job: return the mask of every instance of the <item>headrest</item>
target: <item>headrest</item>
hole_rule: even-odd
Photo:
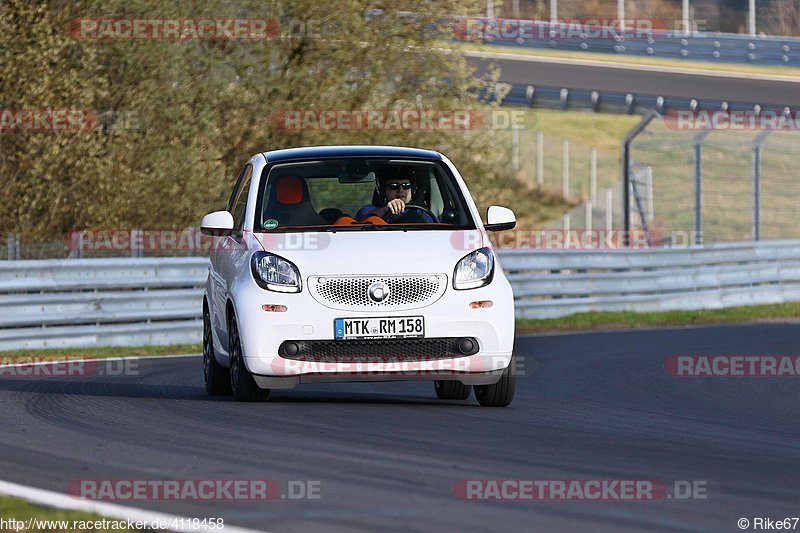
[[[276,187],[276,193],[275,197],[278,204],[291,205],[300,203],[303,197],[303,181],[298,177],[290,175],[284,175],[279,178]]]
[[[416,174],[413,167],[406,165],[399,165],[397,166],[387,166],[381,173],[379,180],[382,185],[389,182],[404,180],[408,180],[415,184],[416,180]]]

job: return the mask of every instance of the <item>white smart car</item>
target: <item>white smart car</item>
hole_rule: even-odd
[[[464,182],[453,164],[439,152],[408,148],[369,146],[330,146],[277,150],[256,155],[248,161],[238,178],[226,211],[211,212],[202,219],[202,233],[215,236],[203,306],[203,362],[206,391],[211,394],[231,394],[240,401],[266,401],[272,389],[290,388],[300,383],[340,381],[433,380],[439,399],[467,399],[474,386],[477,401],[484,406],[506,406],[512,401],[515,388],[513,349],[515,326],[512,290],[485,232],[514,228],[515,218],[510,210],[497,206],[489,207],[484,225]]]

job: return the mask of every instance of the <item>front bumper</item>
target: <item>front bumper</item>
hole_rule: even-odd
[[[246,367],[254,376],[257,383],[264,388],[289,388],[299,383],[330,381],[438,380],[457,380],[467,384],[487,384],[496,382],[511,360],[514,336],[514,317],[513,296],[510,285],[503,275],[499,275],[486,287],[458,292],[449,287],[439,300],[428,306],[399,312],[390,310],[346,311],[328,308],[313,299],[307,290],[294,294],[285,294],[266,291],[252,283],[238,288],[233,295]],[[425,317],[425,339],[468,338],[477,339],[478,351],[473,355],[456,354],[432,359],[421,357],[384,358],[379,352],[372,358],[350,358],[338,362],[335,357],[296,359],[281,356],[281,345],[286,341],[308,342],[323,341],[330,355],[330,343],[341,343],[344,349],[349,341],[334,341],[334,320],[342,317],[421,316]],[[493,307],[472,309],[469,303],[477,300],[491,300]],[[266,304],[287,306],[286,312],[267,312],[261,308]],[[408,341],[397,340],[398,347]]]

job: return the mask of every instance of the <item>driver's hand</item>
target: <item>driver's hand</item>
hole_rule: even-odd
[[[388,202],[387,207],[391,214],[396,215],[402,213],[405,209],[405,202],[401,199],[397,198],[392,200]]]

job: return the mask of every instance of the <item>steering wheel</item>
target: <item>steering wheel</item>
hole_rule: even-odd
[[[412,208],[427,214],[430,216],[431,220],[436,221],[437,217],[428,208],[415,204],[406,204],[405,209],[406,211]],[[410,213],[401,213],[397,215],[394,215],[389,212],[384,217],[385,220],[388,216],[394,217],[398,217],[402,218]],[[397,221],[397,219],[394,220]]]

